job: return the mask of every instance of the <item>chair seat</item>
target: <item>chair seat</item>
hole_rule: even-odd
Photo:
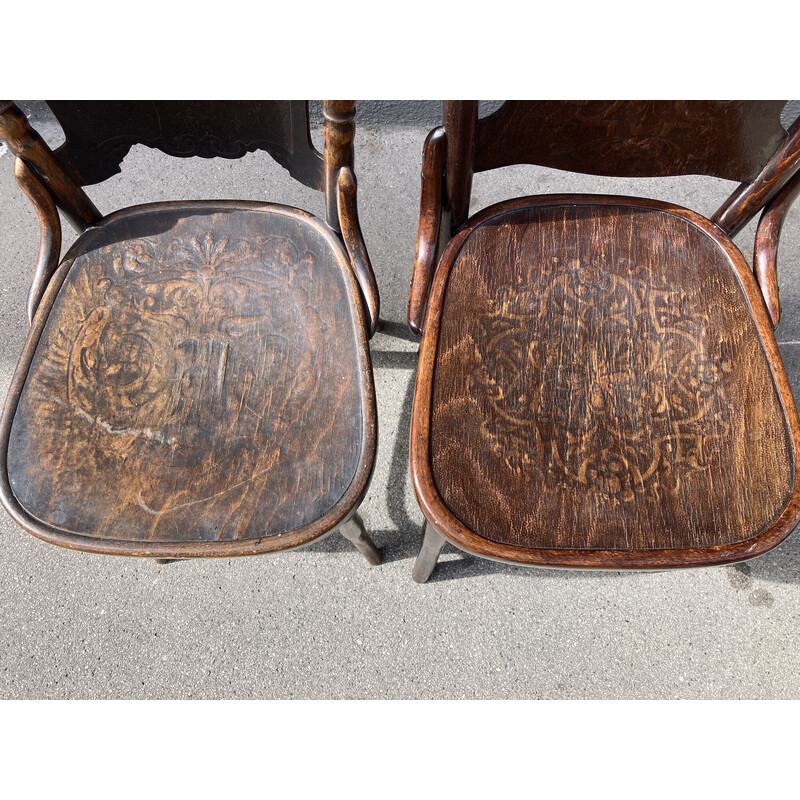
[[[299,545],[333,529],[351,512],[366,490],[375,452],[375,411],[364,317],[358,290],[340,242],[308,213],[275,205],[211,202],[155,204],[114,213],[78,239],[53,278],[36,317],[5,408],[2,431],[7,442],[7,479],[3,499],[18,521],[38,536],[68,547],[133,555],[188,556],[249,554]]]
[[[766,311],[751,273],[738,250],[720,230],[694,212],[653,201],[592,196],[550,196],[509,201],[482,212],[449,244],[438,268],[429,305],[417,389],[411,463],[418,497],[428,519],[455,544],[482,555],[542,565],[651,568],[717,563],[758,554],[780,542],[798,522],[798,483],[794,461],[800,424]]]

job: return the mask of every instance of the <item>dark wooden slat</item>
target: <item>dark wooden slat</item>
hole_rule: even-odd
[[[444,123],[447,145],[447,195],[446,204],[452,211],[451,223],[453,230],[458,229],[466,220],[469,214],[478,122],[478,101],[444,101]]]
[[[99,101],[47,101],[64,131],[67,140],[55,153],[83,185],[101,182],[120,171],[120,165],[132,146],[141,144],[180,158],[189,156],[237,158],[259,149],[268,152],[295,178],[311,188],[323,190],[322,158],[310,141],[307,101],[173,101],[169,100]]]
[[[785,101],[614,101],[597,100],[593,101],[508,101],[492,115],[478,123],[474,169],[481,171],[518,163],[527,163],[590,174],[631,177],[703,174],[741,181],[751,181],[787,135],[779,120]]]

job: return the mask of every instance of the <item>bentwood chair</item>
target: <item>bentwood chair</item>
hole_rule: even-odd
[[[797,456],[800,423],[773,332],[779,318],[776,257],[782,222],[800,187],[800,123],[787,132],[779,125],[783,102],[508,102],[488,118],[478,119],[477,102],[446,102],[444,126],[433,131],[425,143],[419,236],[409,306],[409,324],[422,338],[411,431],[411,468],[415,491],[426,520],[414,580],[427,581],[446,540],[471,554],[524,565],[617,569],[652,569],[719,564],[758,556],[781,542],[797,524],[800,511]],[[570,194],[529,196],[500,202],[468,218],[472,173],[515,163],[528,163],[577,172],[625,177],[705,174],[743,182],[710,219],[676,205],[635,197]],[[752,270],[731,239],[760,211]]]
[[[328,100],[324,105],[324,153],[311,145],[307,102],[58,102],[48,104],[66,133],[66,142],[53,153],[12,102],[0,103],[0,135],[16,155],[15,177],[37,211],[41,228],[41,246],[28,301],[30,331],[10,387],[0,426],[0,497],[16,523],[48,542],[86,551],[167,559],[257,554],[297,547],[338,529],[375,565],[382,559],[355,512],[371,478],[376,449],[376,404],[367,342],[378,322],[378,293],[359,226],[353,170],[354,102]],[[325,193],[328,215],[325,223],[303,211],[271,203],[235,201],[160,202],[101,215],[82,188],[112,176],[134,143],[157,148],[170,155],[237,158],[255,150],[267,150],[299,182]],[[82,233],[61,261],[59,209]]]

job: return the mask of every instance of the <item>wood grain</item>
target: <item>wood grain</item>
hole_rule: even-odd
[[[718,563],[759,554],[785,537],[797,523],[799,506],[795,456],[800,425],[766,311],[751,273],[735,246],[705,219],[685,209],[645,200],[558,195],[509,201],[482,212],[451,242],[440,263],[426,320],[412,425],[412,477],[426,519],[458,546],[486,556],[522,562],[566,566],[642,568]]]
[[[779,120],[785,101],[687,101],[683,100],[641,101],[592,100],[588,101],[508,101],[492,115],[479,121],[475,149],[474,171],[482,171],[518,163],[527,163],[590,174],[631,177],[703,174],[740,181],[753,180],[787,135]]]
[[[8,459],[2,498],[19,522],[39,536],[63,545],[102,552],[180,557],[255,553],[299,545],[335,528],[362,498],[371,474],[376,442],[373,394],[361,299],[341,244],[308,214],[278,206],[229,202],[156,204],[114,214],[79,240],[51,282],[12,384],[0,431]]]

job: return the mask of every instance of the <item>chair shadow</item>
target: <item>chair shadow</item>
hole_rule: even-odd
[[[375,529],[367,525],[369,534],[383,553],[384,564],[415,559],[422,543],[421,526],[406,511],[406,483],[409,466],[409,447],[414,388],[413,379],[409,384],[402,403],[396,438],[391,457],[386,493],[386,503],[390,520],[395,527]],[[504,573],[510,575],[528,574],[531,579],[587,580],[597,578],[598,570],[560,569],[526,566],[490,560],[464,552],[447,543],[428,583],[432,583]],[[759,558],[727,567],[731,570],[745,571],[755,579],[792,583],[800,581],[800,534],[787,539],[782,545]],[[372,355],[373,365],[378,368],[413,370],[417,367],[418,351],[373,350]],[[309,550],[332,553],[355,551],[353,545],[342,537],[334,534],[308,546]],[[408,341],[418,341],[403,323],[385,321],[381,334]],[[607,579],[624,580],[646,571],[616,570],[601,573]]]
[[[367,531],[382,551],[385,564],[415,558],[422,541],[421,525],[413,520],[406,510],[405,503],[406,498],[405,489],[409,460],[409,447],[414,388],[413,379],[407,388],[401,407],[395,443],[391,455],[386,493],[386,502],[389,518],[395,527],[378,529],[371,527],[366,519]],[[414,371],[417,365],[418,351],[376,350],[371,353],[373,367]],[[341,536],[334,534],[308,546],[309,550],[332,553],[354,550],[353,545]],[[412,342],[418,341],[405,324],[384,320],[380,334]]]
[[[800,526],[782,544],[759,557],[734,565],[733,569],[753,578],[770,582],[787,583],[800,583]],[[786,337],[785,329],[779,341],[782,358],[794,397],[796,402],[800,401],[800,345],[794,342],[780,341]],[[783,316],[789,319],[797,319],[798,307],[792,307],[787,303],[783,303]]]
[[[419,343],[419,337],[412,333],[406,324],[389,320],[382,320],[382,324],[379,333],[386,336],[412,342]]]
[[[734,565],[733,568],[749,575],[754,579],[759,579],[770,582],[795,584],[800,582],[800,528],[795,533],[790,535],[782,544],[759,557]]]

